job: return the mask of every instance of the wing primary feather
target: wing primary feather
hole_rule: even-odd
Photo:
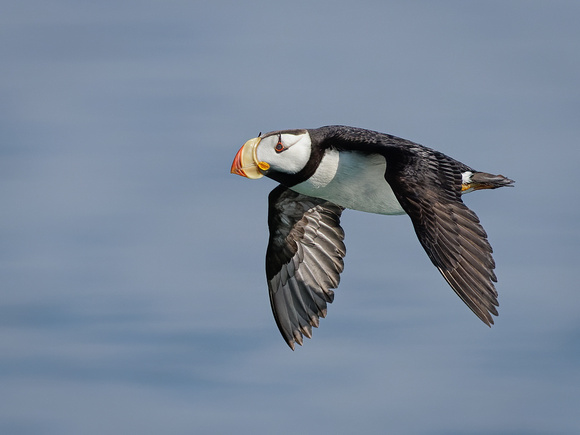
[[[388,165],[385,177],[403,208],[410,217],[419,240],[432,262],[455,292],[474,313],[485,323],[490,326],[493,322],[492,315],[497,315],[497,292],[493,284],[497,279],[494,272],[495,264],[492,255],[492,249],[487,239],[487,235],[476,214],[463,204],[461,197],[462,172],[471,169],[441,153],[418,146],[412,145],[404,149],[399,148],[398,152],[404,157],[396,159],[400,164]]]

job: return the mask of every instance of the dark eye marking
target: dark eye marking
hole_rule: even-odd
[[[279,135],[278,138],[278,142],[275,147],[275,150],[278,154],[286,149],[287,149],[282,143],[281,139],[281,135]]]

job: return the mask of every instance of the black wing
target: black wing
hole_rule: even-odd
[[[480,223],[478,216],[462,202],[461,195],[462,172],[470,168],[440,153],[423,147],[410,149],[396,159],[399,164],[391,165],[387,170],[386,178],[404,210],[409,214],[420,242],[431,260],[456,293],[481,320],[489,326],[494,323],[491,314],[497,316],[498,296],[493,283],[497,281],[494,271],[495,265],[492,255],[492,249],[487,239],[487,235]]]
[[[343,258],[346,251],[343,243],[344,233],[340,225],[340,218],[343,208],[330,202],[300,194],[280,185],[270,193],[268,222],[270,234],[266,257],[266,272],[271,305],[276,322],[281,333],[288,345],[293,349],[295,342],[301,345],[303,335],[311,338],[312,326],[318,327],[320,317],[326,317],[327,304],[333,301],[334,293],[331,289],[338,286],[343,266]]]

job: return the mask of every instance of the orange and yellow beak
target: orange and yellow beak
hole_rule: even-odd
[[[250,179],[256,179],[261,178],[264,174],[260,171],[267,171],[269,168],[269,164],[265,162],[260,162],[257,158],[257,147],[262,139],[258,137],[249,140],[241,147],[235,157],[231,167],[231,173],[246,177]]]

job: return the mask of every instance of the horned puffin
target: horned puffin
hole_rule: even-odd
[[[514,181],[503,176],[480,172],[442,153],[396,136],[354,127],[334,125],[319,128],[274,131],[247,141],[236,154],[230,172],[255,180],[266,175],[280,184],[269,193],[268,214],[269,238],[266,255],[266,274],[271,306],[278,327],[286,343],[294,350],[295,343],[302,345],[304,336],[311,338],[312,330],[327,313],[327,304],[333,301],[334,289],[338,287],[345,254],[344,233],[340,223],[341,213],[346,209],[388,215],[406,214],[410,217],[419,241],[432,262],[458,296],[488,327],[493,324],[492,314],[498,316],[495,265],[487,236],[476,214],[463,203],[461,195],[475,190],[496,188],[513,185]]]

